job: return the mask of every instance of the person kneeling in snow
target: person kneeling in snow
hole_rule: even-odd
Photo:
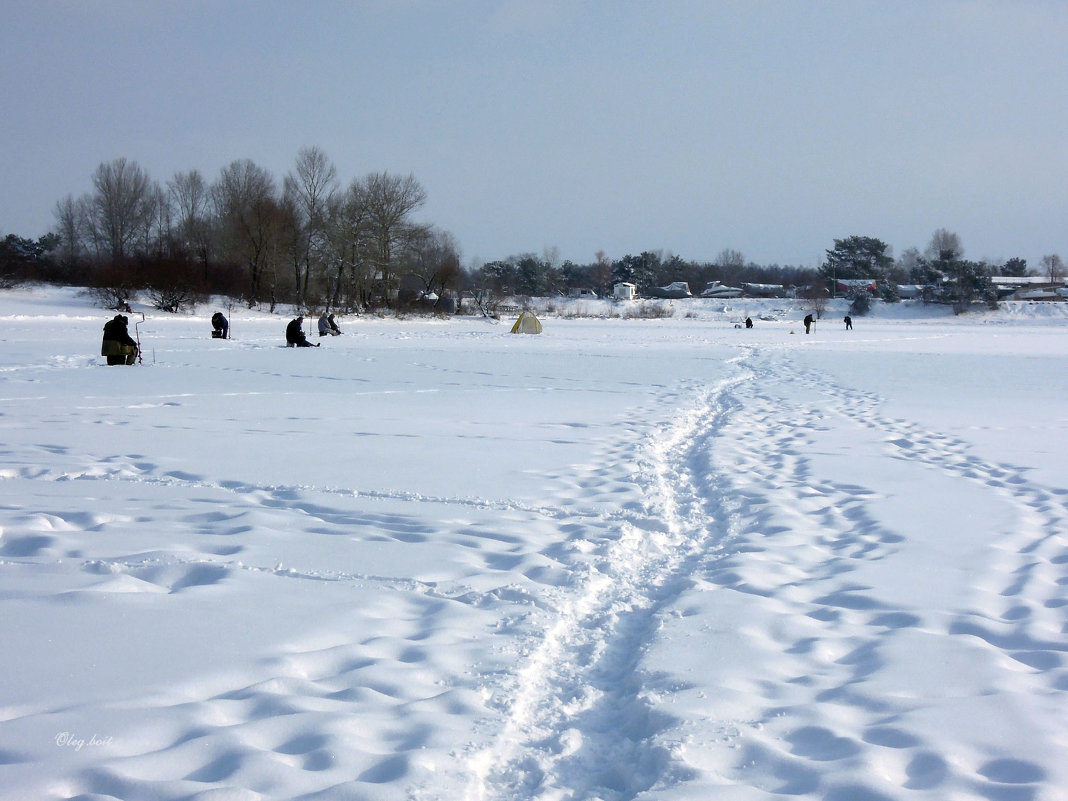
[[[303,320],[303,316],[298,316],[287,325],[286,334],[287,347],[311,347],[313,344],[308,341],[302,329]],[[320,344],[316,343],[313,345],[317,348]]]
[[[138,353],[138,347],[136,341],[128,335],[128,318],[123,315],[116,315],[104,325],[101,349],[101,355],[107,357],[107,365],[118,365],[122,364],[131,365],[135,363]]]

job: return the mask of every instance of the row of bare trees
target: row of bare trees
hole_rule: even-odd
[[[33,251],[32,243],[17,238],[0,257],[0,281],[33,263],[39,274],[54,259],[67,282],[114,289],[115,302],[124,302],[123,293],[146,288],[160,297],[160,308],[171,308],[212,292],[242,298],[250,305],[288,303],[307,309],[324,307],[347,312],[429,298],[455,297],[463,284],[483,294],[553,295],[584,287],[606,295],[617,281],[635,282],[640,291],[681,280],[698,292],[707,282],[774,284],[816,287],[819,278],[833,290],[839,278],[877,279],[883,287],[912,283],[936,286],[949,279],[981,287],[983,275],[1030,273],[1025,260],[1016,257],[1000,265],[964,261],[959,236],[942,228],[935,232],[925,252],[910,247],[895,260],[888,245],[870,236],[837,240],[820,268],[753,264],[737,251],[725,248],[712,263],[699,263],[657,250],[611,260],[601,251],[590,264],[560,263],[555,247],[538,256],[528,252],[461,271],[459,248],[451,234],[413,218],[426,201],[426,192],[413,175],[370,173],[343,186],[330,159],[317,146],[300,149],[293,167],[279,184],[268,170],[247,159],[232,161],[210,182],[197,169],[179,173],[159,185],[136,163],[122,158],[100,164],[92,178],[92,190],[81,197],[68,196],[55,205],[56,231],[48,236],[47,258]],[[1042,270],[1054,281],[1065,273],[1059,255],[1042,259]]]
[[[198,283],[206,291],[237,291],[250,306],[286,302],[302,307],[323,306],[349,312],[410,298],[444,296],[460,277],[460,249],[451,234],[415,220],[413,215],[426,202],[426,192],[412,174],[371,173],[342,187],[335,166],[318,147],[300,149],[294,166],[279,186],[269,171],[247,159],[232,161],[210,183],[197,169],[178,173],[161,186],[135,162],[122,158],[100,164],[92,178],[92,190],[78,199],[68,195],[55,206],[59,260],[74,275],[91,285],[121,279],[134,284]],[[240,275],[241,287],[231,287],[234,274]]]

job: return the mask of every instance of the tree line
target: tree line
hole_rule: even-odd
[[[888,244],[870,235],[836,239],[818,267],[758,265],[731,248],[723,249],[712,262],[697,262],[658,250],[611,259],[602,251],[584,265],[560,259],[555,248],[462,267],[460,247],[452,234],[414,217],[428,197],[413,174],[370,173],[342,185],[336,167],[318,147],[301,148],[292,167],[279,183],[269,171],[246,158],[230,162],[210,181],[194,168],[159,184],[136,162],[121,158],[100,164],[92,176],[92,190],[79,197],[69,195],[54,205],[55,230],[35,241],[9,234],[0,243],[0,282],[28,278],[93,287],[108,305],[123,305],[135,292],[148,292],[157,308],[175,311],[216,293],[238,299],[250,306],[288,304],[305,309],[324,308],[353,313],[380,307],[454,305],[466,292],[478,297],[567,295],[572,289],[587,289],[606,296],[618,282],[635,283],[639,293],[682,280],[698,293],[707,283],[784,285],[814,299],[833,292],[841,280],[874,279],[884,300],[896,301],[901,284],[924,285],[925,299],[966,305],[977,300],[995,301],[990,275],[1028,275],[1027,261],[1017,257],[997,265],[966,260],[958,235],[939,228],[924,251],[909,247],[895,260]],[[1043,257],[1042,270],[1055,282],[1065,270],[1057,254]]]
[[[834,287],[843,281],[860,280],[877,282],[878,296],[891,303],[900,299],[900,289],[904,284],[916,287],[922,300],[951,304],[958,313],[978,302],[995,307],[1000,296],[992,280],[995,276],[1020,277],[1037,274],[1028,267],[1026,259],[1015,257],[998,264],[965,259],[960,237],[955,233],[941,227],[935,231],[926,249],[922,252],[915,248],[906,249],[898,259],[894,259],[887,244],[874,237],[856,236],[834,240],[834,248],[826,251],[826,258],[819,269],[822,284]],[[1047,254],[1041,260],[1041,271],[1036,275],[1045,276],[1051,284],[1063,282],[1065,271],[1059,254]],[[856,293],[860,302],[855,310],[861,313],[867,311],[865,302],[871,295]]]
[[[589,289],[603,296],[611,294],[614,285],[621,282],[634,283],[639,294],[644,294],[651,288],[681,281],[698,291],[710,282],[717,280],[727,284],[764,283],[795,285],[811,282],[816,276],[815,269],[797,266],[761,265],[747,261],[741,253],[728,249],[721,252],[713,262],[696,262],[660,250],[644,251],[637,255],[629,254],[613,261],[602,251],[596,252],[594,262],[579,264],[566,260],[561,262],[554,249],[550,248],[541,254],[525,253],[486,263],[470,271],[470,281],[477,289],[503,295],[538,296],[567,295],[571,289]]]
[[[197,169],[178,173],[163,184],[154,181],[138,163],[122,158],[100,164],[92,177],[92,190],[78,198],[68,195],[54,206],[56,230],[36,243],[9,236],[6,262],[44,278],[100,288],[117,297],[146,289],[158,300],[180,306],[212,293],[243,299],[249,306],[286,304],[351,311],[397,300],[405,289],[425,295],[443,292],[459,271],[459,249],[451,234],[414,219],[414,213],[426,202],[426,192],[412,174],[370,173],[341,186],[336,168],[318,147],[301,149],[293,167],[279,184],[268,170],[247,159],[232,161],[210,182]]]
[[[747,261],[742,253],[728,248],[720,252],[712,262],[689,261],[661,251],[648,251],[611,260],[601,251],[593,263],[578,265],[568,261],[560,263],[551,249],[540,256],[529,253],[487,263],[473,271],[475,285],[502,294],[538,296],[564,294],[573,288],[588,288],[604,296],[618,282],[634,283],[640,296],[653,287],[684,280],[696,293],[714,280],[729,286],[774,285],[788,289],[797,296],[816,302],[839,294],[838,286],[848,283],[844,293],[855,301],[854,312],[863,314],[872,295],[867,285],[875,283],[877,296],[890,303],[901,299],[901,286],[919,287],[919,297],[928,302],[952,303],[958,312],[975,302],[996,303],[998,296],[992,277],[1036,275],[1023,258],[1015,257],[1000,263],[966,260],[959,235],[942,228],[936,230],[924,251],[910,246],[896,260],[889,245],[876,237],[855,235],[835,240],[818,267],[760,265]],[[1057,254],[1044,255],[1038,275],[1046,276],[1052,284],[1064,280],[1064,265]],[[862,281],[862,285],[849,289],[849,281]]]

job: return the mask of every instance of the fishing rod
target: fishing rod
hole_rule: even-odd
[[[137,353],[137,358],[138,364],[142,364],[143,362],[141,351],[141,345],[139,335],[139,327],[145,320],[145,316],[143,312],[141,314],[142,320],[135,324],[135,334],[138,352]]]

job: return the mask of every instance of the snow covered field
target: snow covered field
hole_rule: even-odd
[[[70,290],[29,287],[0,295],[0,799],[349,799],[395,801],[935,800],[1044,801],[1068,798],[1068,304],[1021,304],[955,319],[945,308],[882,307],[844,332],[838,307],[806,337],[800,308],[783,301],[678,302],[673,318],[656,320],[542,318],[542,336],[509,335],[510,321],[341,319],[344,334],[310,350],[281,348],[286,317],[234,309],[231,341],[209,339],[211,306],[185,317],[150,313],[140,329],[145,365],[107,368],[98,354],[104,313]],[[757,321],[751,332],[734,327],[747,312]]]

